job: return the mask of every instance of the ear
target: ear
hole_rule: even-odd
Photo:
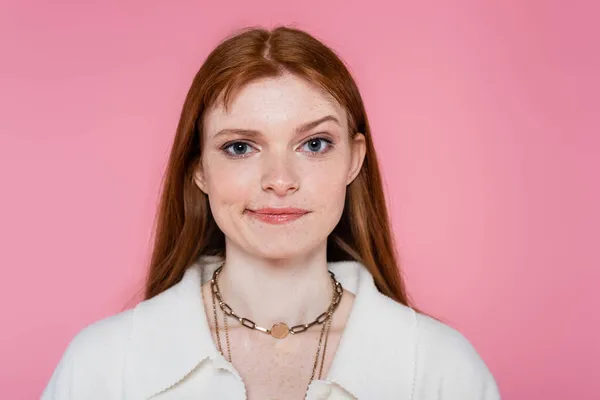
[[[350,167],[347,184],[348,185],[354,181],[358,175],[362,167],[366,153],[366,139],[363,133],[357,132],[351,140],[350,142],[351,152],[351,160]]]
[[[202,162],[198,161],[195,168],[193,178],[194,183],[195,183],[200,190],[206,194],[208,194],[206,189],[207,187],[203,169],[202,166]]]

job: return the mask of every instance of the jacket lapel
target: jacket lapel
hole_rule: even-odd
[[[126,362],[127,374],[131,380],[124,385],[132,391],[125,398],[147,399],[169,388],[185,377],[205,358],[217,354],[212,340],[202,301],[200,269],[192,266],[186,272],[182,281],[166,291],[149,300],[139,303],[134,311],[134,328],[130,340],[131,346]]]
[[[332,263],[330,268],[346,289],[354,293],[356,297],[345,329],[328,375],[327,380],[334,382],[359,399],[376,399],[411,398],[416,357],[416,313],[411,309],[396,302],[379,292],[375,286],[372,276],[362,264],[355,262]]]

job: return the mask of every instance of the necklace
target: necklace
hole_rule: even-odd
[[[310,382],[313,382],[320,360],[320,365],[318,377],[321,380],[329,333],[333,314],[340,302],[343,294],[343,286],[335,279],[335,275],[329,271],[332,282],[334,293],[330,304],[327,310],[320,315],[311,323],[293,326],[292,328],[288,328],[287,324],[281,322],[275,323],[271,329],[262,328],[249,319],[237,316],[230,306],[226,304],[223,300],[218,286],[217,279],[222,269],[223,263],[215,271],[211,280],[211,287],[213,312],[218,351],[225,357],[221,342],[220,333],[220,328],[217,316],[217,302],[224,314],[224,324],[227,349],[227,358],[230,363],[232,362],[230,342],[228,332],[228,316],[235,318],[242,326],[268,334],[275,338],[280,339],[284,338],[289,334],[296,334],[304,332],[314,325],[322,325],[313,366]]]
[[[251,320],[243,317],[239,317],[228,304],[223,301],[219,288],[217,280],[223,267],[222,263],[215,271],[211,280],[211,289],[213,296],[215,296],[222,311],[228,316],[235,318],[242,326],[268,334],[277,339],[283,339],[289,334],[296,334],[304,332],[314,325],[323,324],[332,312],[336,310],[342,297],[343,291],[342,285],[337,281],[333,272],[329,271],[334,291],[332,301],[328,310],[319,315],[315,320],[307,324],[296,325],[290,328],[284,322],[276,322],[270,329],[261,327]],[[331,306],[334,309],[330,310]]]

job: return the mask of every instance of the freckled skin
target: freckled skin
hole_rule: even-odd
[[[210,206],[216,222],[226,236],[228,246],[236,246],[255,255],[270,258],[289,258],[318,247],[338,223],[343,211],[347,185],[354,179],[351,169],[352,157],[346,111],[336,102],[316,88],[289,74],[282,78],[262,80],[248,85],[238,94],[228,112],[221,106],[208,111],[204,119],[203,169],[197,173],[197,182],[200,188],[209,195]],[[243,214],[247,207],[288,204],[311,210],[310,214],[286,226],[271,226],[251,219]],[[304,142],[322,132],[329,133],[336,142],[333,149],[325,152],[309,152]],[[224,144],[237,140],[252,141],[252,147],[248,146],[244,158],[228,158],[221,148]],[[332,114],[341,123],[326,122],[303,135],[295,136],[293,131],[301,124],[319,119]],[[229,135],[219,138],[214,135],[224,128],[242,128],[260,130],[264,135],[260,138],[249,138],[243,135]]]
[[[284,339],[275,339],[263,333],[250,330],[239,325],[235,320],[229,319],[229,331],[231,347],[232,363],[244,381],[249,399],[304,399],[312,372],[321,326],[313,327],[303,334],[295,335],[290,335]],[[342,335],[354,298],[352,293],[345,291],[343,297],[332,321],[323,371],[323,379],[326,377]],[[205,284],[202,289],[205,302],[205,310],[208,317],[212,335],[216,343],[216,338],[211,299],[211,290],[209,284]],[[221,340],[226,357],[227,355],[223,327],[223,313],[218,309]]]
[[[225,235],[228,260],[245,258],[279,260],[289,267],[287,260],[311,260],[316,253],[324,263],[327,239],[339,221],[343,212],[347,186],[358,176],[364,155],[364,135],[349,136],[346,110],[328,95],[302,79],[288,74],[281,77],[265,79],[250,83],[240,91],[227,111],[220,104],[208,111],[203,118],[203,149],[202,162],[195,174],[195,183],[208,196],[211,210],[217,224]],[[304,333],[279,339],[242,327],[231,318],[229,324],[233,365],[243,379],[249,399],[304,399],[312,371],[321,327],[317,326]],[[325,378],[350,311],[354,296],[346,291],[333,319],[323,372]],[[307,214],[289,224],[272,225],[257,220],[247,211],[261,207],[294,207],[309,210]],[[206,284],[203,288],[206,311],[215,338],[210,285]],[[302,291],[304,305],[315,298],[308,290],[315,284],[309,281]],[[334,117],[303,132],[296,131],[300,127],[328,116]],[[276,295],[274,299],[295,295],[292,290]],[[253,299],[260,297],[261,293],[245,292]],[[319,315],[320,311],[306,319],[308,323]],[[225,339],[222,331],[221,338],[225,347]],[[290,316],[279,309],[283,317]],[[324,273],[325,287],[329,284]],[[238,289],[246,282],[238,282]],[[247,130],[259,132],[250,135]],[[273,304],[269,298],[264,304]]]

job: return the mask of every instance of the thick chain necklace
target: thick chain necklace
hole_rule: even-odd
[[[276,322],[270,329],[261,327],[251,320],[243,317],[239,317],[228,304],[223,301],[219,288],[217,280],[222,269],[222,265],[215,270],[211,282],[211,289],[213,294],[216,298],[221,309],[226,315],[235,318],[242,326],[268,334],[277,339],[283,339],[289,334],[296,334],[304,332],[314,325],[319,325],[324,323],[332,312],[336,310],[342,297],[343,291],[342,285],[335,279],[335,275],[330,271],[329,272],[334,289],[332,301],[328,310],[319,315],[315,320],[307,324],[296,325],[290,328],[284,322]]]
[[[220,333],[220,329],[217,316],[217,303],[224,314],[224,322],[227,350],[227,360],[232,363],[230,343],[228,332],[228,316],[234,318],[243,326],[250,329],[262,332],[278,339],[283,339],[289,334],[295,335],[304,332],[314,325],[323,325],[320,334],[311,377],[310,380],[312,382],[316,374],[317,367],[320,360],[320,365],[318,379],[321,379],[327,344],[333,313],[337,308],[341,300],[343,293],[343,286],[335,279],[335,275],[329,271],[334,291],[331,302],[328,309],[311,322],[307,324],[296,325],[290,328],[285,323],[281,322],[275,323],[270,329],[264,328],[259,326],[251,320],[237,315],[228,304],[223,301],[217,281],[224,264],[222,264],[215,271],[211,280],[211,285],[213,312],[218,351],[225,357],[221,342]]]

